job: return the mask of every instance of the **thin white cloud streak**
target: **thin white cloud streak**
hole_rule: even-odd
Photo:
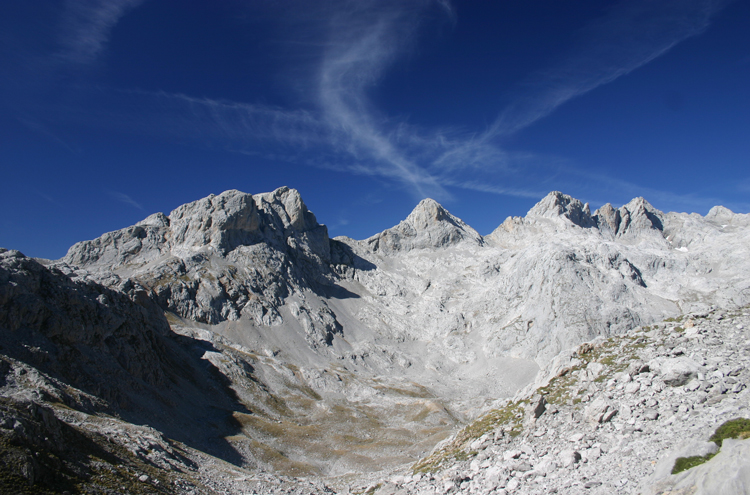
[[[519,130],[550,114],[563,103],[623,76],[668,51],[675,44],[706,29],[712,16],[728,1],[697,0],[652,2],[644,0],[622,2],[596,23],[584,29],[564,60],[529,79],[492,126],[473,135],[448,129],[422,129],[382,117],[368,98],[368,92],[380,81],[391,64],[413,46],[424,13],[436,4],[448,20],[456,20],[447,0],[373,1],[331,2],[311,17],[313,25],[294,30],[316,54],[312,58],[318,65],[303,85],[312,96],[315,107],[309,110],[288,110],[276,107],[164,93],[124,92],[131,97],[118,110],[104,105],[100,120],[111,125],[130,125],[148,133],[166,133],[243,153],[268,154],[257,144],[267,142],[285,144],[293,155],[314,148],[308,163],[323,168],[386,178],[402,184],[419,196],[450,197],[446,189],[450,187],[528,198],[539,196],[545,183],[553,186],[551,178],[564,176],[556,164],[542,163],[548,158],[512,153],[499,144],[499,138]],[[120,7],[88,17],[101,19],[90,24],[90,44],[82,43],[78,54],[99,54],[106,41],[106,34],[125,10],[140,3],[133,0],[114,3]],[[606,178],[590,180],[606,187]],[[285,152],[275,149],[272,153],[281,156]],[[79,5],[101,5],[91,1]],[[119,110],[122,118],[112,118]]]
[[[56,205],[60,204],[52,197],[44,193],[37,189],[34,189],[34,192],[39,196],[44,199],[48,202]]]
[[[581,170],[565,165],[565,171],[566,191],[573,195],[579,194],[578,199],[592,203],[592,209],[609,202],[618,207],[637,197],[643,197],[656,207],[665,211],[680,211],[695,212],[705,215],[712,206],[722,205],[722,199],[710,195],[698,194],[694,192],[676,193],[634,183],[630,181]],[[750,207],[748,203],[733,203],[724,206],[737,209],[736,211],[746,211]],[[606,196],[608,200],[603,200],[600,196]]]
[[[702,33],[707,29],[713,16],[733,0],[627,0],[619,3],[605,16],[581,31],[578,41],[559,64],[537,73],[530,78],[512,103],[503,111],[495,122],[484,134],[484,139],[492,139],[516,132],[547,116],[564,103],[624,76],[659,57],[684,40]]]
[[[500,114],[493,124],[480,134],[457,140],[438,148],[444,150],[428,167],[443,185],[528,198],[528,188],[505,186],[527,168],[525,164],[499,144],[503,138],[519,131],[548,116],[565,103],[628,74],[659,57],[687,38],[698,35],[707,29],[713,16],[734,0],[627,0],[618,4],[606,15],[582,30],[576,41],[558,63],[531,75],[512,95],[512,101]],[[555,165],[547,169],[548,177],[557,174]],[[609,180],[603,177],[597,182],[599,187],[606,186]],[[466,172],[475,174],[470,180],[465,178]],[[559,174],[559,184],[564,183],[564,174]],[[668,194],[652,191],[661,197]],[[633,191],[646,189],[633,186]]]
[[[120,192],[112,191],[107,192],[112,198],[116,199],[116,200],[134,207],[142,211],[145,211],[144,207],[133,199],[128,195]]]
[[[325,120],[349,153],[355,157],[367,156],[375,161],[375,172],[396,178],[412,187],[422,197],[428,194],[438,197],[449,197],[448,193],[435,177],[408,157],[394,142],[375,117],[367,96],[367,90],[381,78],[384,71],[408,42],[418,24],[418,13],[433,2],[424,1],[406,2],[362,2],[348,6],[330,19],[329,37],[318,74],[317,85],[318,102]],[[449,4],[443,0],[439,5],[452,15]]]
[[[61,25],[60,42],[62,49],[57,55],[59,59],[65,62],[83,65],[93,63],[103,52],[108,41],[112,30],[124,14],[140,5],[145,0],[68,0],[65,4],[65,10]]]
[[[261,141],[269,141],[291,144],[303,147],[321,144],[328,141],[328,129],[314,114],[304,110],[287,110],[275,107],[206,98],[196,98],[180,94],[135,92],[128,92],[132,95],[143,96],[149,102],[155,104],[156,112],[162,113],[162,118],[157,120],[155,125],[162,125],[165,119],[174,119],[172,130],[179,134],[201,134],[210,139],[214,138],[231,142],[250,143]]]
[[[503,187],[487,183],[468,180],[469,181],[460,181],[446,180],[444,185],[480,192],[524,198],[538,200],[547,195],[550,191],[541,189],[535,190],[525,188]]]
[[[410,186],[421,196],[449,197],[446,186],[529,198],[539,193],[525,187],[493,186],[511,178],[520,183],[526,168],[523,157],[510,153],[497,143],[498,139],[524,128],[551,113],[562,104],[625,75],[659,57],[687,38],[700,34],[709,26],[712,17],[732,0],[665,0],[660,2],[627,0],[617,5],[605,16],[582,31],[577,42],[559,64],[542,71],[525,83],[513,102],[501,113],[493,125],[478,135],[465,135],[441,129],[426,132],[404,124],[393,124],[378,116],[367,97],[367,91],[381,78],[388,67],[402,53],[418,26],[420,12],[430,6],[432,2],[377,3],[361,2],[332,16],[328,28],[330,34],[318,73],[318,100],[323,120],[331,129],[330,137],[340,151],[347,151],[357,162],[345,168],[352,172],[390,177]],[[450,19],[455,20],[451,6],[445,0],[441,4]]]
[[[48,138],[57,144],[65,148],[72,153],[79,153],[74,148],[44,125],[37,121],[29,118],[18,118],[17,121],[30,130],[40,134]]]

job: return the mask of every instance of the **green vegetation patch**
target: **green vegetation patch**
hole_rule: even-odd
[[[512,402],[500,409],[494,409],[462,429],[451,442],[414,465],[413,473],[422,473],[435,472],[445,465],[452,462],[466,460],[476,455],[474,451],[467,451],[467,447],[471,442],[504,425],[511,436],[516,436],[523,431],[522,423],[524,415],[524,407],[528,401]]]
[[[708,454],[707,456],[703,456],[681,457],[676,459],[675,464],[673,468],[671,473],[674,475],[692,468],[702,464],[713,458],[717,454]]]
[[[750,438],[750,419],[744,418],[738,418],[728,421],[719,426],[715,432],[708,441],[714,442],[721,448],[724,439],[745,439]],[[719,452],[702,456],[681,457],[675,460],[675,464],[672,470],[672,474],[677,474],[702,464],[714,457]]]
[[[721,447],[724,439],[745,439],[750,438],[750,419],[742,418],[737,418],[723,423],[709,440]]]

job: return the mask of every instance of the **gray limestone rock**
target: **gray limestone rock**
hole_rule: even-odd
[[[723,441],[721,451],[714,457],[706,463],[675,475],[664,474],[660,471],[655,472],[653,477],[657,480],[646,493],[655,494],[667,493],[680,494],[711,495],[715,494],[740,495],[750,492],[750,440],[735,440],[729,439]],[[713,449],[703,449],[707,453],[712,453],[716,451],[715,444]],[[706,455],[699,452],[688,455]]]
[[[431,199],[425,199],[420,202],[406,219],[394,227],[372,237],[365,241],[367,245],[373,252],[386,253],[409,251],[417,249],[428,249],[443,248],[463,242],[467,242],[475,246],[481,246],[483,242],[482,237],[473,229],[467,225],[463,221],[452,215],[439,204]]]
[[[705,372],[705,368],[699,365],[691,359],[684,356],[673,358],[658,358],[650,362],[649,366],[658,373],[664,383],[674,387],[683,385],[697,377],[698,373]]]
[[[593,423],[605,423],[612,419],[617,412],[617,410],[611,402],[605,398],[599,397],[586,407],[585,413],[587,420]]]
[[[591,215],[588,203],[584,204],[580,201],[558,191],[555,191],[550,193],[538,203],[529,211],[527,216],[532,217],[540,217],[553,219],[564,218],[568,220],[577,226],[586,228],[595,226],[596,222]]]
[[[640,197],[617,209],[607,204],[592,214],[587,204],[554,191],[522,217],[509,218],[486,238],[431,200],[422,201],[402,223],[366,240],[332,239],[293,189],[253,195],[232,190],[176,208],[170,215],[154,214],[134,226],[74,245],[61,262],[45,262],[56,277],[51,285],[66,286],[74,323],[86,323],[54,334],[55,339],[79,340],[134,376],[151,376],[165,385],[156,402],[185,403],[176,391],[204,389],[231,419],[211,417],[210,424],[243,424],[229,436],[236,462],[274,470],[255,456],[260,443],[268,448],[262,456],[333,475],[406,463],[430,448],[451,429],[517,393],[531,405],[513,414],[519,427],[501,426],[468,441],[471,459],[451,461],[451,489],[465,492],[580,493],[606,493],[630,489],[677,437],[694,438],[695,431],[714,427],[707,418],[719,418],[747,407],[749,377],[738,360],[749,349],[748,318],[732,309],[750,302],[750,221],[720,207],[706,215],[661,212]],[[136,305],[168,319],[183,340],[161,328],[169,340],[183,343],[162,353],[156,344],[156,361],[136,358],[143,348],[136,326],[160,334],[145,321],[117,312],[121,304]],[[0,385],[22,383],[52,390],[50,375],[40,371],[48,349],[30,340],[16,350],[28,358],[23,365],[0,362]],[[443,476],[394,481],[397,492],[443,491]],[[60,315],[18,308],[1,316],[26,321],[40,329]],[[551,405],[535,399],[535,388],[566,379],[572,388],[564,395],[544,392]],[[250,493],[250,486],[217,480],[216,492]],[[81,291],[84,309],[105,323],[96,329],[76,307],[74,291]],[[580,457],[562,471],[556,453],[573,447]],[[322,461],[320,438],[337,438],[331,461]],[[281,493],[268,477],[251,488],[263,493]],[[676,322],[655,323],[689,311],[683,333]],[[46,284],[30,285],[28,293],[43,301]],[[190,374],[201,366],[212,378],[202,382]],[[20,285],[9,279],[1,290],[12,294]],[[121,324],[122,338],[106,340]],[[81,366],[97,361],[85,351]],[[75,363],[75,349],[62,361]],[[189,414],[189,407],[178,408],[177,416]],[[493,466],[492,483],[483,476]],[[366,446],[350,454],[351,445]],[[725,307],[719,316],[711,306]]]
[[[582,457],[578,451],[570,449],[565,449],[560,452],[558,456],[560,463],[563,467],[569,467],[576,463],[580,461]]]

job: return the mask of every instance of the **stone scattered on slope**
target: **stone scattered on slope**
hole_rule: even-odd
[[[725,440],[719,454],[705,464],[676,475],[670,474],[677,457],[711,455],[718,447],[707,440],[721,423],[739,417],[750,417],[750,371],[744,366],[750,338],[750,307],[734,311],[716,310],[634,330],[626,336],[597,340],[554,362],[552,377],[507,402],[505,406],[476,421],[396,480],[393,493],[414,494],[449,494],[453,493],[510,494],[644,493],[655,494],[745,494],[750,486],[750,440]],[[537,418],[518,412],[535,406],[540,393],[549,403],[545,412]],[[669,380],[675,368],[696,376],[698,387],[689,386],[684,380]],[[685,367],[681,357],[689,355],[693,363]],[[660,363],[661,367],[652,369],[647,363]],[[690,322],[690,334],[683,328]]]

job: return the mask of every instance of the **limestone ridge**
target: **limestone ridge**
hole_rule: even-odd
[[[728,308],[750,304],[750,218],[717,206],[707,215],[660,212],[639,198],[617,209],[604,207],[592,214],[586,204],[560,193],[549,194],[523,218],[511,218],[485,239],[434,201],[425,200],[400,224],[363,242],[345,238],[331,239],[294,190],[284,188],[255,196],[232,190],[179,207],[168,215],[155,214],[135,225],[74,246],[63,260],[41,264],[10,251],[0,258],[10,275],[0,277],[0,392],[6,396],[33,396],[77,423],[85,412],[118,412],[127,421],[107,420],[128,431],[126,422],[152,425],[178,441],[200,435],[216,448],[232,446],[223,457],[239,464],[295,474],[365,472],[411,462],[435,445],[457,423],[467,421],[531,383],[556,354],[597,337],[628,336],[635,329],[677,314],[707,312],[712,304]],[[693,350],[664,342],[662,352],[690,356]],[[138,455],[163,459],[157,448],[143,447]],[[251,490],[219,487],[217,493],[246,493]],[[84,428],[100,428],[103,420],[96,416]],[[0,430],[16,427],[0,417]],[[60,401],[74,410],[55,407]]]
[[[664,213],[656,209],[643,198],[639,197],[632,200],[627,204],[616,210],[608,203],[596,211],[593,218],[596,225],[602,232],[608,232],[616,238],[634,237],[644,233],[664,232]]]
[[[73,265],[104,263],[114,268],[135,259],[139,262],[149,261],[167,253],[186,258],[197,252],[213,251],[224,256],[239,247],[264,242],[278,246],[285,244],[298,244],[292,238],[299,238],[307,243],[311,253],[325,260],[330,258],[327,230],[325,226],[318,224],[314,214],[309,211],[296,190],[284,187],[272,192],[254,196],[235,190],[229,190],[217,196],[213,195],[181,206],[172,211],[168,217],[161,213],[153,214],[134,226],[106,234],[96,240],[80,242],[71,247],[64,260]]]
[[[252,195],[232,190],[180,206],[166,216],[160,213],[150,216],[132,227],[105,234],[98,239],[76,243],[61,261],[75,267],[83,268],[96,279],[111,286],[131,278],[151,292],[162,307],[192,320],[210,323],[249,317],[259,325],[278,325],[283,320],[277,308],[290,293],[290,285],[297,287],[316,287],[329,285],[331,246],[326,226],[318,224],[313,213],[309,211],[296,190],[284,187],[270,193]],[[323,341],[330,340],[328,333],[319,337]]]
[[[549,194],[528,211],[527,217],[538,217],[556,219],[561,217],[565,218],[574,224],[586,228],[596,226],[596,221],[592,218],[588,203],[584,204],[581,201],[564,194],[558,191],[549,192]]]
[[[366,240],[367,245],[375,252],[385,253],[421,249],[428,249],[443,248],[465,242],[480,247],[483,243],[482,237],[472,228],[456,217],[451,214],[437,202],[429,198],[421,201],[404,221]]]
[[[419,340],[427,335],[440,339],[469,327],[488,338],[481,352],[544,360],[565,348],[595,335],[624,332],[628,327],[669,315],[685,304],[696,304],[709,296],[716,303],[744,301],[747,284],[735,266],[746,266],[746,246],[736,240],[747,236],[747,218],[717,206],[706,218],[696,214],[662,213],[640,197],[617,209],[607,204],[592,214],[588,205],[559,191],[548,194],[523,217],[511,217],[485,238],[430,198],[422,201],[403,222],[362,242],[346,238],[328,239],[327,230],[306,207],[296,191],[283,187],[271,193],[252,195],[232,190],[181,206],[168,216],[155,214],[132,227],[103,235],[98,239],[76,244],[62,261],[112,288],[129,281],[144,288],[161,307],[191,321],[213,324],[243,320],[257,327],[293,326],[312,348],[331,348],[335,337],[362,331],[373,338],[381,334]],[[353,307],[330,300],[333,294],[365,299],[366,304]]]
[[[28,359],[75,382],[82,377],[100,377],[102,382],[85,383],[83,387],[102,394],[106,380],[123,380],[123,374],[129,375],[128,385],[135,382],[162,387],[165,383],[164,373],[159,363],[160,355],[165,352],[162,340],[170,330],[160,310],[145,294],[133,291],[133,301],[123,293],[89,283],[72,281],[61,272],[48,270],[40,264],[16,251],[0,250],[0,327],[5,331],[0,335],[4,347],[22,347],[22,342],[34,342],[38,347],[38,353],[27,350]],[[52,351],[55,347],[68,348],[65,354],[82,357],[67,363],[60,362]],[[110,356],[100,363],[96,363],[98,356]],[[87,368],[92,365],[99,366],[94,374]],[[106,397],[117,402],[118,397]],[[94,352],[86,351],[89,345]]]
[[[531,224],[539,225],[539,221],[549,221],[559,228],[575,226],[596,231],[608,238],[626,242],[654,235],[661,236],[664,230],[665,214],[654,207],[643,198],[636,198],[616,210],[609,202],[591,214],[589,205],[558,191],[553,191],[530,209],[526,217],[509,217],[493,234],[497,237],[502,236],[504,232],[511,232],[520,227]]]

